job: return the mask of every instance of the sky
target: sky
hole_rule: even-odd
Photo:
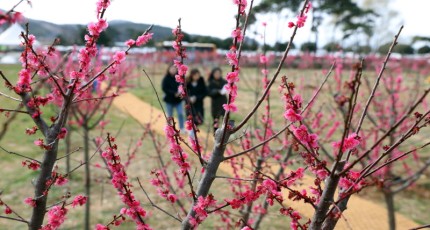
[[[229,37],[235,25],[234,15],[237,10],[232,0],[113,0],[106,13],[106,20],[126,20],[134,22],[158,25],[172,28],[176,27],[180,18],[183,31],[191,34],[215,36],[223,39]],[[95,0],[32,0],[32,8],[24,2],[16,10],[23,12],[26,17],[34,19],[52,22],[59,24],[86,24],[96,20],[95,11]],[[387,41],[392,40],[392,36],[397,32],[401,24],[405,26],[400,39],[406,42],[413,36],[417,35],[430,37],[430,29],[428,25],[430,18],[429,10],[430,6],[430,0],[391,0],[388,6],[376,10],[381,13],[389,9],[393,9],[399,13],[393,20],[380,24],[377,34],[385,34]],[[266,22],[265,38],[268,44],[273,44],[277,41],[286,42],[290,36],[292,30],[286,27],[288,20],[294,20],[294,15],[290,15],[293,17],[281,20],[274,16],[260,18],[255,27],[249,29],[248,36],[261,41],[263,32],[262,23]],[[299,30],[295,41],[307,41],[311,40],[310,27],[310,22],[305,27]],[[328,25],[323,25],[320,36],[322,44],[328,42],[331,37]],[[9,10],[18,0],[0,0],[0,9]],[[258,4],[261,0],[255,0],[254,5]]]

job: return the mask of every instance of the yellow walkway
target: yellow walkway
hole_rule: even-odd
[[[388,229],[388,222],[385,208],[367,200],[361,198],[357,196],[353,196],[348,203],[348,208],[344,213],[344,219],[340,220],[336,228],[337,229],[371,230],[383,230]],[[132,94],[128,93],[124,93],[115,98],[113,103],[115,107],[132,117],[143,124],[147,124],[148,122],[152,122],[151,127],[164,136],[165,119],[161,111],[153,107],[149,104],[141,100]],[[292,207],[306,217],[310,218],[313,213],[312,207],[300,202],[291,202],[290,200],[286,200],[286,205]],[[396,214],[397,225],[397,229],[404,230],[419,226],[418,224],[411,220],[400,214]],[[304,189],[307,184],[313,184],[313,178],[307,177],[303,179]],[[222,164],[221,169],[227,173],[230,173],[230,167]],[[201,137],[207,137],[202,132]]]

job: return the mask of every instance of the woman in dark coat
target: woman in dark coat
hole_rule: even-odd
[[[176,110],[178,119],[177,121],[181,130],[184,130],[185,123],[182,99],[180,95],[178,89],[180,83],[176,82],[175,75],[177,74],[177,70],[174,65],[170,65],[167,70],[162,81],[162,90],[164,93],[163,99],[165,103],[168,117],[172,117],[175,109]]]
[[[192,111],[193,109],[194,121],[197,126],[198,125],[202,124],[204,119],[204,98],[208,95],[207,88],[204,78],[201,75],[200,71],[197,69],[192,69],[189,75],[186,80],[187,86],[187,91],[190,99],[191,105]],[[186,115],[190,115],[188,110]]]
[[[223,78],[222,74],[222,70],[218,67],[214,67],[216,68],[213,68],[209,76],[208,81],[208,91],[209,95],[211,98],[211,114],[213,119],[214,127],[215,131],[218,126],[218,121],[225,113],[225,111],[222,105],[227,103],[227,93],[224,87],[227,83],[227,81]]]

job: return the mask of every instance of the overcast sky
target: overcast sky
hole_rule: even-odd
[[[223,38],[230,37],[231,32],[235,25],[234,16],[236,9],[231,0],[120,0],[113,0],[106,14],[107,20],[121,19],[139,23],[159,25],[174,28],[180,17],[183,30],[191,34],[208,35]],[[31,9],[24,2],[17,10],[22,11],[26,17],[61,24],[85,24],[95,20],[95,0],[33,0]],[[430,29],[428,25],[430,18],[430,0],[393,0],[387,8],[397,10],[400,14],[388,24],[383,26],[383,33],[394,34],[402,23],[405,27],[401,37],[405,42],[414,35],[430,36]],[[280,20],[275,17],[267,17],[261,20],[256,24],[260,26],[263,21],[267,22],[266,35],[266,40],[270,45],[277,41],[287,41],[292,31],[285,26],[288,20]],[[308,41],[310,37],[310,22],[298,32],[296,41]],[[0,9],[10,9],[18,0],[0,0]],[[322,27],[320,36],[322,45],[328,41],[331,30],[326,30]],[[262,0],[255,0],[253,5],[257,4]],[[256,29],[258,33],[262,32],[262,28]],[[252,38],[260,38],[259,35]]]

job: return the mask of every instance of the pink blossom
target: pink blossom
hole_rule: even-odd
[[[229,103],[231,104],[223,104],[223,107],[225,111],[236,112],[237,110],[237,106],[233,103]]]
[[[353,133],[348,136],[348,137],[344,139],[342,148],[342,152],[343,152],[354,149],[356,147],[360,144],[360,138],[355,134],[357,133]],[[341,144],[342,144],[342,141],[337,141],[339,142],[335,142],[332,144],[335,149],[339,149]]]
[[[97,12],[101,12],[103,10],[107,9],[107,8],[110,4],[110,0],[98,0],[96,4],[97,8]]]
[[[48,216],[48,222],[46,226],[42,228],[42,230],[47,229],[58,229],[65,220],[66,218],[67,210],[65,207],[55,206],[49,210],[47,214]]]
[[[239,8],[240,14],[244,14],[245,12],[245,11],[247,4],[247,0],[233,0],[233,3],[239,6]]]
[[[297,21],[296,23],[298,28],[300,28],[304,26],[307,18],[307,16],[305,15],[301,16],[297,16]]]
[[[182,75],[176,74],[175,77],[176,82],[183,84],[185,83],[184,77],[180,76]]]
[[[34,198],[29,197],[24,199],[24,203],[25,203],[30,206],[32,207],[36,207],[36,200],[32,199]]]
[[[135,41],[132,39],[130,39],[126,41],[125,44],[129,47],[130,47],[134,45],[135,45]]]
[[[116,52],[113,57],[114,61],[118,64],[122,63],[126,58],[126,53],[123,51],[118,51],[120,52]]]
[[[186,95],[186,93],[183,85],[179,85],[178,87],[178,91],[181,97],[184,98]]]
[[[226,202],[230,205],[232,209],[237,209],[243,206],[244,204],[244,202],[239,199],[234,199],[230,200],[226,200]]]
[[[62,186],[66,184],[67,182],[68,184],[68,179],[60,175],[55,181],[55,184],[59,186]]]
[[[309,1],[306,7],[305,11],[306,15],[312,7],[312,5],[311,1]]]
[[[72,207],[75,207],[79,205],[80,206],[84,205],[87,201],[87,197],[82,195],[77,195],[72,202]]]
[[[43,148],[44,147],[44,143],[43,139],[37,139],[39,140],[35,140],[34,143],[35,145],[40,147]]]
[[[265,55],[261,55],[260,58],[260,63],[265,64],[267,63],[267,57]]]
[[[237,76],[239,76],[237,71],[233,71],[235,72],[229,72],[226,77],[226,80],[230,83],[238,82],[239,81],[239,77]]]
[[[33,46],[34,42],[36,41],[36,37],[34,35],[30,34],[28,37],[28,42],[29,46]]]
[[[39,162],[38,162],[34,160],[30,162],[29,160],[28,165],[27,164],[27,162],[24,163],[23,161],[23,166],[24,166],[27,165],[27,167],[32,170],[35,171],[39,169],[40,167],[40,166]]]
[[[179,64],[176,65],[176,66],[178,70],[178,74],[182,76],[186,76],[188,70],[188,66],[181,63]]]
[[[301,115],[297,113],[291,108],[289,109],[284,113],[284,117],[289,121],[292,122],[301,121],[303,119]]]
[[[267,190],[271,192],[274,191],[276,192],[278,187],[276,183],[272,180],[271,179],[267,179],[262,182],[262,186],[266,188]]]
[[[19,73],[19,78],[17,84],[17,88],[16,86],[15,90],[17,93],[28,92],[31,90],[31,85],[30,87],[31,81],[31,74],[30,70],[26,69],[22,69]]]
[[[226,55],[230,66],[231,65],[238,66],[238,59],[236,55],[236,48],[232,47],[228,53]]]
[[[264,76],[267,76],[269,72],[267,69],[262,69],[261,72]]]
[[[26,130],[26,134],[28,135],[32,135],[35,134],[38,129],[37,126],[33,126],[31,129],[27,128]]]
[[[232,34],[233,39],[236,39],[238,43],[239,42],[243,40],[243,37],[242,32],[240,28],[235,28],[237,29],[233,30],[231,36]]]
[[[330,174],[324,169],[320,169],[318,170],[317,170],[315,174],[319,179],[323,180]]]
[[[167,199],[172,203],[175,203],[177,199],[176,195],[172,194],[168,194],[170,195],[167,195]]]
[[[288,27],[291,28],[295,26],[294,22],[290,22],[292,21],[288,22]]]
[[[293,126],[292,129],[294,134],[297,139],[303,143],[308,143],[309,139],[309,134],[306,127],[307,126],[301,125],[298,127]]]
[[[233,84],[234,85],[230,84],[227,84],[225,87],[225,88],[229,94],[230,95],[233,97],[236,97],[237,95],[237,85]]]
[[[148,41],[152,39],[153,33],[147,33],[149,34],[144,34],[140,36],[136,39],[136,45],[139,46],[143,45],[147,43],[148,43]]]
[[[109,230],[109,228],[104,225],[100,224],[98,224],[95,226],[95,230]]]
[[[61,129],[57,137],[59,138],[57,139],[64,139],[67,134],[67,129],[65,127],[61,128]]]
[[[8,215],[12,213],[12,211],[9,206],[6,205],[6,207],[4,211],[6,215],[7,214]]]

